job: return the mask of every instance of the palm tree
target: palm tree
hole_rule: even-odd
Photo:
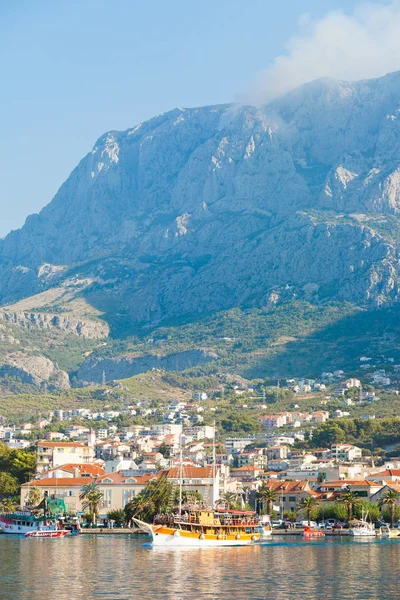
[[[98,485],[94,482],[83,485],[81,489],[79,496],[79,498],[82,502],[82,508],[89,511],[93,516],[93,523],[96,524],[99,513],[99,507],[101,502],[103,498],[103,493],[99,490]]]
[[[359,501],[359,497],[353,492],[349,491],[344,493],[338,498],[338,501],[342,503],[346,506],[347,512],[347,517],[348,521],[351,521],[353,514],[353,510],[355,506]]]
[[[383,493],[382,497],[379,503],[380,506],[388,506],[390,511],[391,519],[391,526],[393,529],[394,525],[395,515],[395,510],[396,506],[400,499],[400,493],[392,489],[390,489]]]
[[[30,488],[29,494],[28,497],[28,501],[29,505],[34,506],[34,507],[40,504],[42,498],[42,494],[39,488],[34,486],[35,487]]]
[[[108,512],[107,517],[109,521],[114,521],[117,526],[121,526],[125,521],[126,517],[125,512],[123,509],[116,509]]]
[[[151,521],[157,513],[168,513],[172,511],[174,503],[179,502],[179,488],[172,483],[168,481],[167,476],[160,477],[162,478],[152,480],[144,489],[125,506],[125,511],[128,522],[134,517],[138,517],[145,521]]]
[[[2,510],[7,513],[11,513],[16,509],[17,505],[13,498],[4,498],[1,502],[1,510]]]
[[[228,509],[234,509],[237,507],[238,499],[238,494],[231,492],[227,492],[223,494],[219,500],[217,500],[217,505],[221,504],[225,504]]]
[[[313,496],[309,496],[300,500],[298,507],[299,509],[304,511],[307,517],[308,525],[309,526],[310,526],[311,518],[311,514],[314,509],[318,506],[318,502]]]
[[[278,500],[278,495],[277,491],[271,488],[267,487],[264,481],[262,485],[257,493],[257,499],[261,502],[263,511],[264,509],[264,503],[266,506],[266,511],[267,515],[271,515],[274,502]]]

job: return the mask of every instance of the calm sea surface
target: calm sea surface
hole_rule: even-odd
[[[333,600],[400,599],[400,542],[396,540],[372,541],[279,541],[275,538],[260,545],[239,548],[201,549],[153,549],[143,546],[144,541],[123,536],[106,536],[35,540],[0,536],[0,600],[63,600],[98,599],[109,600],[186,599],[208,599],[251,600],[255,599],[294,600],[317,599]]]

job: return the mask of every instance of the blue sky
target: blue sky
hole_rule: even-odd
[[[350,14],[357,2],[350,0],[160,0],[58,0],[0,0],[0,69],[2,88],[0,99],[1,138],[0,155],[2,170],[0,181],[0,237],[22,225],[27,215],[38,211],[49,201],[77,163],[91,148],[98,137],[109,129],[124,129],[176,106],[191,106],[235,101],[253,84],[261,70],[267,68],[278,54],[282,54],[286,42],[298,31],[300,18],[306,13],[318,20],[329,11],[341,9]]]

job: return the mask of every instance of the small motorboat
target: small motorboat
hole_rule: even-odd
[[[307,525],[302,533],[302,536],[307,539],[314,538],[324,538],[325,536],[325,532],[323,531],[311,529],[311,527]]]
[[[32,531],[25,533],[25,537],[30,538],[59,538],[63,537],[69,533],[70,533],[68,530],[58,529],[54,530],[45,530],[41,531],[41,530]]]

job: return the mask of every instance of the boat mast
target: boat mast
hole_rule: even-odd
[[[214,510],[216,502],[219,498],[219,477],[217,477],[216,460],[216,435],[215,422],[214,420],[213,429],[213,444],[212,477],[212,507]]]
[[[180,470],[179,483],[179,507],[178,512],[180,518],[182,514],[182,498],[183,476],[183,459],[182,438],[182,431],[179,438],[179,466]]]

